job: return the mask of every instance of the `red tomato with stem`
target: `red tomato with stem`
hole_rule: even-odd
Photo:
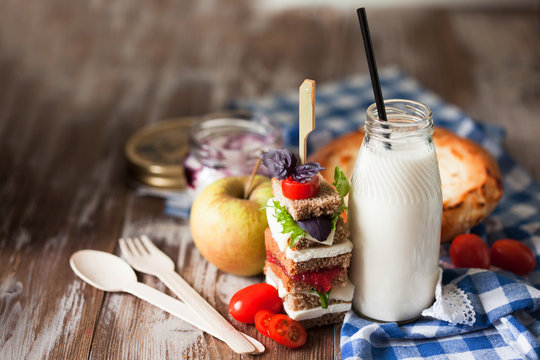
[[[465,267],[470,268],[479,268],[488,269],[490,265],[490,250],[486,243],[478,235],[472,234],[462,234],[454,238],[450,246],[450,257],[452,262],[456,267],[461,268]]]
[[[310,198],[316,195],[319,190],[320,186],[320,179],[318,175],[314,175],[311,179],[304,183],[299,182],[295,181],[290,177],[286,179],[282,180],[281,184],[283,195],[288,198],[294,200],[305,199]]]
[[[274,313],[280,313],[282,306],[282,302],[279,296],[277,289],[270,285],[265,283],[260,283],[258,284],[254,284],[240,290],[234,294],[229,303],[229,313],[237,320],[244,323],[254,323],[254,318],[256,313],[261,310],[268,310]]]
[[[261,310],[256,313],[254,320],[255,324],[255,325],[258,331],[262,334],[268,337],[270,336],[268,326],[271,319],[272,319],[275,314],[267,310]]]
[[[306,330],[304,328],[300,323],[283,314],[277,314],[272,317],[268,325],[268,330],[270,338],[282,345],[292,348],[297,348],[301,346],[306,342],[307,336]]]
[[[530,273],[536,266],[536,259],[534,253],[524,244],[518,240],[510,239],[501,239],[494,242],[491,249],[491,263],[495,266],[511,272],[517,275],[524,276]]]

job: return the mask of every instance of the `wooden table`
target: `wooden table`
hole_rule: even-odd
[[[234,354],[221,342],[129,295],[101,292],[81,282],[69,268],[68,259],[76,250],[90,248],[118,254],[117,238],[147,232],[176,262],[181,275],[226,317],[229,297],[237,290],[262,278],[241,278],[222,273],[203,259],[191,240],[187,222],[163,215],[163,201],[138,196],[127,186],[123,146],[129,135],[145,124],[172,117],[202,114],[221,109],[232,99],[258,96],[296,88],[305,77],[322,83],[367,71],[355,9],[346,12],[316,8],[301,11],[261,12],[251,6],[251,1],[75,1],[59,0],[23,2],[0,0],[0,359],[72,359],[251,358]],[[379,66],[396,65],[479,121],[502,126],[507,132],[505,147],[524,168],[540,181],[540,42],[538,12],[533,9],[368,9]],[[311,330],[306,346],[293,352],[259,335],[253,327],[235,323],[238,328],[265,343],[268,351],[259,359],[339,359],[339,326]],[[139,276],[142,281],[166,292],[164,286],[153,277]]]

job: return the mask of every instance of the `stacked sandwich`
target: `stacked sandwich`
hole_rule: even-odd
[[[266,282],[277,288],[288,316],[303,323],[306,328],[341,322],[345,313],[350,309],[354,288],[348,279],[348,269],[350,264],[352,244],[349,240],[349,230],[340,216],[345,209],[343,197],[348,193],[349,187],[346,177],[337,167],[335,171],[334,189],[318,172],[324,169],[316,163],[309,163],[297,166],[297,161],[293,154],[287,150],[271,150],[263,154],[263,162],[272,176],[273,190],[274,197],[268,201],[266,209],[269,226],[265,233],[265,244],[267,255],[265,267]]]

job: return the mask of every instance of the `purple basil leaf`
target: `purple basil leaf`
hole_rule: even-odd
[[[265,166],[272,177],[282,180],[288,178],[293,172],[296,166],[297,161],[295,155],[288,150],[284,149],[278,149],[276,150],[271,150],[263,152],[262,157],[262,161]]]
[[[319,163],[311,162],[304,164],[297,167],[292,175],[292,180],[299,182],[304,183],[308,181],[315,175],[326,168],[321,167]]]
[[[300,228],[309,233],[312,237],[321,242],[326,240],[332,229],[332,216],[323,216],[302,220],[296,221]]]

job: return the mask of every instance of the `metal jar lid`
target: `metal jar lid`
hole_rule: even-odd
[[[183,161],[188,151],[188,142],[189,128],[197,117],[185,117],[166,120],[144,127],[131,136],[125,146],[125,155],[128,161],[128,171],[133,178],[142,184],[158,188],[175,189],[185,189],[185,177],[183,165]]]

